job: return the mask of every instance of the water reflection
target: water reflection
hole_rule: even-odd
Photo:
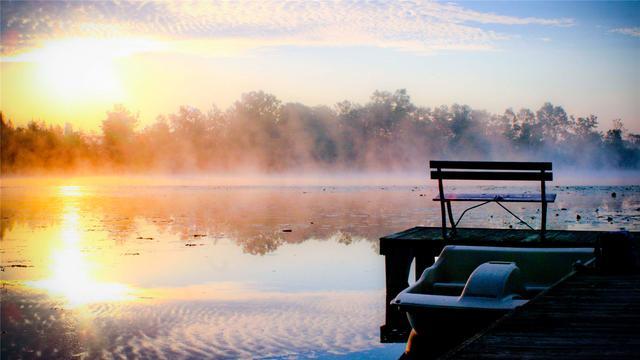
[[[67,302],[71,307],[93,302],[106,301],[116,301],[133,299],[132,290],[122,284],[102,282],[96,279],[95,275],[97,264],[88,261],[82,251],[83,240],[80,233],[82,228],[77,206],[73,204],[67,204],[63,210],[61,230],[59,236],[61,243],[50,251],[50,275],[47,279],[26,282],[36,288],[47,290],[51,295],[64,297]],[[63,187],[60,192],[66,197],[78,197],[83,195],[77,187]]]
[[[81,192],[81,187],[76,185],[70,185],[68,186],[60,186],[58,189],[59,194],[63,197],[68,198],[75,197],[79,197],[83,195],[82,190]]]
[[[405,340],[406,320],[402,315],[384,312],[389,295],[385,293],[384,258],[378,254],[378,237],[417,225],[438,226],[440,209],[429,199],[433,189],[416,187],[299,187],[277,188],[251,187],[204,187],[68,186],[55,188],[35,187],[3,188],[1,205],[2,279],[8,290],[3,294],[3,344],[16,344],[37,352],[58,349],[61,357],[68,355],[127,357],[228,357],[273,356],[316,357],[367,353],[369,358],[399,356],[404,345],[380,344],[380,324],[386,323],[395,332],[383,341]],[[550,209],[550,228],[564,229],[592,227],[614,230],[624,226],[633,231],[640,228],[639,220],[625,221],[623,215],[634,219],[640,207],[640,187],[617,189],[617,198],[611,198],[610,189],[558,188],[559,203]],[[465,226],[516,226],[508,214],[477,212],[468,218]],[[58,333],[32,324],[47,322],[47,329],[74,329],[65,333],[67,346],[62,346]],[[535,217],[536,205],[518,210]],[[601,215],[613,215],[613,221],[604,220]],[[34,287],[30,289],[21,286],[26,282]],[[577,223],[576,212],[584,216]],[[22,354],[15,348],[8,353]]]
[[[51,188],[31,186],[2,189],[3,278],[8,279],[40,281],[41,286],[57,289],[79,299],[79,294],[71,295],[73,286],[89,288],[88,283],[100,283],[104,285],[92,292],[105,298],[126,297],[127,289],[168,285],[186,285],[213,281],[259,279],[283,288],[293,288],[277,270],[284,266],[268,257],[264,262],[241,254],[279,257],[281,248],[313,241],[326,242],[346,247],[328,247],[342,255],[331,254],[332,258],[351,256],[365,264],[375,264],[379,236],[419,225],[438,226],[438,207],[429,197],[433,189],[422,187],[291,187],[281,188],[257,187],[205,187],[67,186]],[[549,210],[549,228],[617,230],[623,227],[629,230],[640,229],[640,186],[622,187],[555,187],[559,199]],[[499,209],[495,213],[488,210],[468,214],[464,226],[517,227],[510,216]],[[515,211],[536,218],[537,204],[525,205]],[[345,258],[346,265],[337,264],[341,271],[367,267]],[[307,254],[290,254],[287,249],[285,263],[297,263],[295,259],[308,258]],[[356,283],[343,281],[344,275],[336,271],[336,284]],[[367,250],[362,254],[354,254],[355,243]],[[365,280],[375,284],[382,284],[382,280],[374,281],[370,275]],[[308,288],[301,279],[297,286]],[[330,288],[323,282],[323,290]]]

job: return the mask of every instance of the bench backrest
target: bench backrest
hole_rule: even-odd
[[[526,286],[549,286],[573,270],[572,265],[578,260],[585,262],[595,257],[593,248],[529,248],[469,246],[451,245],[444,248],[437,262],[434,266],[438,266],[438,281],[451,282],[466,282],[469,276],[479,265],[491,261],[502,261],[515,262],[520,269],[523,280]]]
[[[475,161],[440,161],[430,160],[431,178],[441,180],[447,179],[456,180],[503,180],[526,181],[552,181],[553,179],[551,162],[497,162]]]

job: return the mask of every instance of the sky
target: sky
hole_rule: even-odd
[[[640,2],[499,2],[355,1],[149,2],[105,1],[83,2],[0,2],[1,57],[0,62],[0,110],[18,125],[34,119],[56,124],[72,124],[75,129],[98,131],[107,111],[118,102],[140,116],[140,127],[152,123],[158,115],[176,112],[182,104],[208,110],[214,105],[224,110],[246,92],[260,90],[276,95],[282,102],[298,102],[308,105],[333,105],[344,99],[365,104],[374,90],[406,89],[416,105],[430,107],[458,103],[500,114],[507,108],[536,110],[546,101],[563,106],[570,115],[598,115],[603,130],[611,126],[612,120],[620,117],[629,131],[640,132]]]

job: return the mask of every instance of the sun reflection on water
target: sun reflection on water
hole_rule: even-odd
[[[70,201],[65,204],[63,212],[59,246],[50,252],[50,277],[42,280],[32,281],[27,284],[34,287],[48,291],[51,295],[63,297],[69,305],[73,307],[89,303],[107,301],[120,301],[134,299],[133,289],[123,284],[103,282],[97,279],[98,264],[88,260],[86,256],[82,251],[82,247],[87,240],[81,234],[82,225],[77,206]],[[59,188],[59,192],[65,200],[82,196],[82,190],[77,186],[64,186]]]
[[[74,186],[60,186],[58,189],[59,194],[64,197],[66,198],[75,197],[79,197],[83,196],[83,193],[81,188],[82,187],[73,185]]]

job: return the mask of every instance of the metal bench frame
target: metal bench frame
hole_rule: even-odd
[[[454,235],[457,226],[464,215],[470,210],[492,202],[497,204],[533,231],[535,229],[502,204],[502,202],[541,202],[541,217],[540,236],[544,239],[546,228],[547,204],[555,201],[555,194],[546,194],[545,181],[553,181],[552,162],[495,162],[473,161],[442,161],[430,160],[431,179],[438,179],[439,196],[432,200],[440,202],[441,210],[443,239],[447,239],[447,213]],[[523,196],[526,194],[503,195],[499,194],[465,194],[466,197],[461,194],[453,194],[457,196],[447,198],[444,193],[443,180],[489,180],[512,181],[540,181],[540,198]],[[471,201],[482,202],[464,210],[456,222],[454,219],[450,201]]]

